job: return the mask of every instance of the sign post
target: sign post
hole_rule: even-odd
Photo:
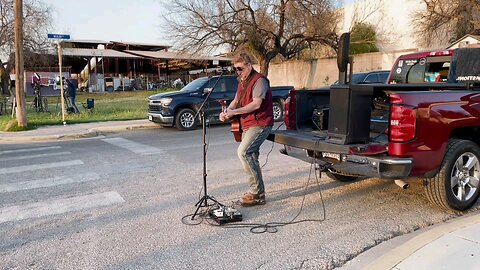
[[[66,125],[65,116],[65,101],[63,81],[62,72],[62,53],[61,40],[70,39],[70,35],[60,34],[48,34],[48,38],[51,39],[56,39],[57,41],[58,54],[59,68],[59,73],[60,87],[62,114],[62,121],[63,125]]]

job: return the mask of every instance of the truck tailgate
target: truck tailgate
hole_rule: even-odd
[[[304,149],[324,152],[332,152],[345,154],[349,154],[349,146],[345,145],[337,145],[325,142],[326,132],[299,131],[279,130],[272,132],[268,138],[268,139],[277,143]]]
[[[306,131],[279,130],[275,131],[272,131],[268,138],[268,140],[281,144],[317,152],[329,152],[343,154],[364,154],[369,155],[383,153],[387,151],[387,147],[388,141],[382,142],[371,142],[367,144],[350,144],[346,145],[333,143],[326,141],[327,134],[326,132]]]

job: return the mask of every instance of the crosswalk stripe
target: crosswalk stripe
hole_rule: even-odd
[[[104,141],[113,145],[126,149],[135,153],[143,155],[160,154],[164,153],[161,149],[143,144],[132,141],[127,139],[121,138],[109,138],[107,139],[102,139],[102,141]]]
[[[36,164],[19,166],[7,168],[0,168],[0,174],[16,173],[28,171],[32,171],[42,169],[61,167],[72,166],[85,164],[80,160],[71,160],[73,161],[56,162],[40,164]]]
[[[7,161],[20,160],[37,158],[44,157],[50,157],[52,156],[67,155],[72,153],[67,151],[66,152],[62,152],[52,153],[41,154],[25,156],[18,156],[14,157],[0,158],[0,161]]]
[[[18,149],[12,150],[8,150],[0,151],[0,155],[14,153],[30,152],[35,151],[41,151],[48,150],[59,149],[62,147],[60,146],[49,146],[51,147],[46,147],[30,148]]]
[[[95,173],[88,173],[81,175],[77,175],[69,177],[56,177],[52,178],[35,180],[31,181],[19,182],[4,184],[0,184],[0,193],[6,193],[39,188],[50,187],[69,184],[74,183],[78,183],[99,180],[100,176]]]
[[[125,202],[121,195],[114,191],[102,193],[92,194],[68,198],[52,200],[27,204],[23,205],[0,208],[0,223],[12,221],[17,221],[32,218],[39,218],[45,216],[53,215],[82,210]]]

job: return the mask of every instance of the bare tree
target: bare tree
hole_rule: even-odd
[[[23,46],[25,55],[25,59],[29,59],[29,55],[40,52],[50,46],[47,37],[47,33],[50,26],[50,21],[51,15],[48,7],[40,0],[23,0]],[[9,75],[15,66],[14,41],[14,27],[15,19],[14,0],[0,0],[0,68],[1,92],[5,94],[9,91],[10,78]]]
[[[164,17],[166,33],[184,50],[196,52],[211,52],[222,47],[232,52],[246,49],[258,59],[261,73],[268,74],[269,65],[271,60],[280,55],[286,59],[290,59],[313,44],[322,44],[335,48],[338,40],[336,30],[339,17],[332,0],[193,0],[176,0],[170,1],[164,0],[166,6],[172,11]]]
[[[426,10],[419,11],[415,15],[415,25],[422,38],[424,45],[432,45],[438,40],[443,41],[443,43],[451,42],[467,34],[480,34],[480,1],[476,0],[423,0],[423,3]]]

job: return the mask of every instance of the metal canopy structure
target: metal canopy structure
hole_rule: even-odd
[[[124,51],[134,55],[142,56],[148,58],[160,60],[177,60],[177,59],[181,60],[204,61],[223,61],[228,62],[232,60],[231,58],[224,57],[206,56],[182,53],[162,51],[143,51],[129,50]]]
[[[147,88],[154,83],[158,85],[169,84],[180,77],[184,82],[188,82],[200,76],[208,76],[216,73],[219,66],[226,66],[230,65],[231,58],[214,56],[208,56],[178,52],[169,52],[169,45],[116,41],[92,40],[65,40],[61,42],[65,65],[70,66],[69,71],[83,81],[85,87],[92,91],[101,91],[113,85],[114,90],[118,90],[119,80],[121,85],[127,87],[129,83],[136,84],[135,89],[139,89],[139,85]],[[58,52],[53,51],[48,53],[55,56]]]
[[[142,58],[140,57],[132,54],[126,53],[123,52],[110,49],[97,49],[75,48],[65,48],[62,50],[64,56],[68,56],[89,57],[97,57],[114,58],[137,59]]]

